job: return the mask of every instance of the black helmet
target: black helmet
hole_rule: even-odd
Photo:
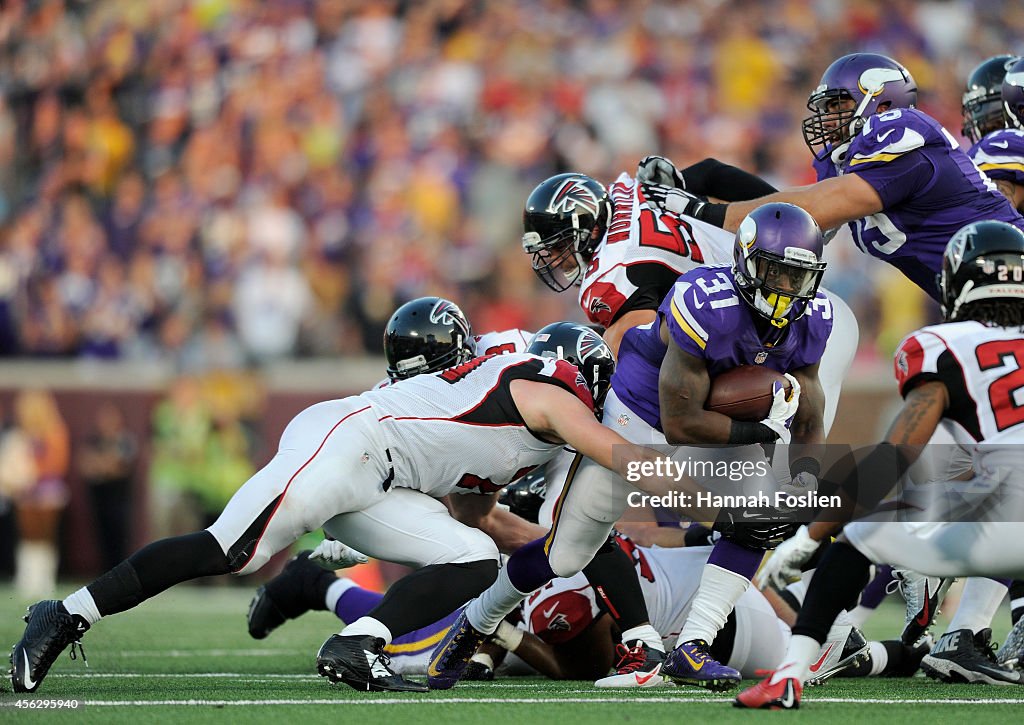
[[[547,487],[544,467],[538,467],[505,487],[499,492],[498,503],[508,506],[511,512],[530,522],[537,523],[539,519],[539,513],[546,497]]]
[[[527,352],[544,357],[552,357],[564,360],[576,366],[584,377],[593,397],[596,412],[600,412],[602,403],[610,385],[610,380],[615,368],[615,360],[610,348],[596,332],[586,325],[570,322],[556,322],[546,326],[536,333],[530,343]]]
[[[942,310],[947,321],[971,319],[963,308],[979,301],[1000,300],[1012,300],[1024,306],[1024,232],[1010,224],[999,221],[982,221],[965,226],[954,234],[946,248],[939,277]]]
[[[406,303],[397,309],[388,322],[384,336],[384,350],[388,365],[387,374],[392,380],[405,379],[424,372],[435,372],[464,362],[475,357],[475,343],[468,319],[456,304],[446,299],[435,297],[422,297]]]
[[[601,241],[607,229],[612,211],[611,200],[604,186],[590,177],[577,173],[564,173],[549,178],[536,187],[528,196],[523,215],[524,234],[522,241],[524,250],[533,256],[533,270],[544,283],[557,292],[565,291],[580,281],[596,247]],[[573,265],[572,269],[562,269]]]
[[[986,134],[1004,127],[1001,92],[1003,81],[1009,67],[1013,65],[1019,58],[1011,55],[999,55],[987,59],[972,70],[967,79],[966,88],[962,97],[963,135],[973,143],[977,143]]]

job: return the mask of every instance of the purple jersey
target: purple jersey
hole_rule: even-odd
[[[1001,129],[986,135],[968,151],[968,155],[989,178],[1006,180],[1019,185],[1024,185],[1024,131],[1013,129]]]
[[[917,109],[894,109],[870,117],[859,135],[854,138],[839,166],[830,159],[814,164],[819,180],[842,174],[855,174],[871,185],[883,201],[883,211],[850,223],[854,238],[861,251],[889,262],[932,297],[938,299],[937,277],[946,245],[954,233],[969,223],[982,220],[1004,221],[1024,229],[1024,220],[959,147],[956,140],[937,122]]]
[[[705,360],[709,374],[713,378],[728,370],[743,365],[762,365],[780,372],[787,372],[819,363],[833,325],[831,301],[821,292],[808,305],[806,314],[791,323],[789,333],[774,347],[762,342],[755,326],[755,313],[737,294],[730,266],[721,265],[694,269],[681,276],[658,309],[658,321],[626,331],[620,346],[617,367],[610,384],[622,402],[654,428],[661,430],[658,385],[660,367],[667,349],[660,336],[660,323],[665,322],[672,341],[688,354]]]

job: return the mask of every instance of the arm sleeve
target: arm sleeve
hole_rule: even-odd
[[[722,200],[728,202],[745,201],[758,198],[778,191],[775,187],[757,176],[740,168],[726,164],[712,158],[708,158],[681,170],[688,191]]]

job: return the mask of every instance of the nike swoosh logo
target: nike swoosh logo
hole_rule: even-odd
[[[558,605],[556,604],[548,609],[542,612],[544,618],[550,618],[551,614],[556,611]]]
[[[752,514],[745,510],[741,512],[742,518],[749,519],[758,518],[760,514],[756,513]]]
[[[894,132],[895,129],[891,129],[882,134],[877,135],[877,142],[880,143],[884,142],[885,139]]]
[[[638,673],[635,674],[635,678],[637,685],[641,686],[645,684],[658,674],[660,670],[660,665],[656,669],[651,672],[642,675]]]
[[[694,295],[693,302],[693,307],[696,309],[702,309],[705,303],[701,301],[695,296]]]
[[[684,657],[694,671],[700,671],[704,665],[704,661],[699,664],[692,659],[686,651],[681,651]]]
[[[31,678],[31,668],[29,659],[26,651],[23,650],[23,657],[25,666],[24,675],[24,684],[27,690],[33,690],[37,687],[37,683]]]
[[[921,626],[928,626],[930,619],[930,594],[928,584],[928,582],[925,582],[924,591],[924,607],[915,620],[916,623]]]
[[[1008,148],[1008,141],[1004,141],[1000,142],[991,142],[991,144],[989,145],[996,147],[1005,149]]]
[[[793,706],[795,699],[794,689],[791,681],[787,681],[786,686],[785,693],[781,701],[781,705],[785,708],[790,708]]]
[[[828,655],[835,645],[834,641],[828,647],[819,659],[819,660],[809,667],[811,672],[817,672],[823,664]]]

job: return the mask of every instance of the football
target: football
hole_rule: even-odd
[[[773,399],[773,383],[777,381],[782,382],[788,391],[792,386],[781,373],[765,367],[753,365],[746,365],[731,369],[713,379],[705,408],[721,413],[735,420],[757,422],[767,417],[770,411]]]

